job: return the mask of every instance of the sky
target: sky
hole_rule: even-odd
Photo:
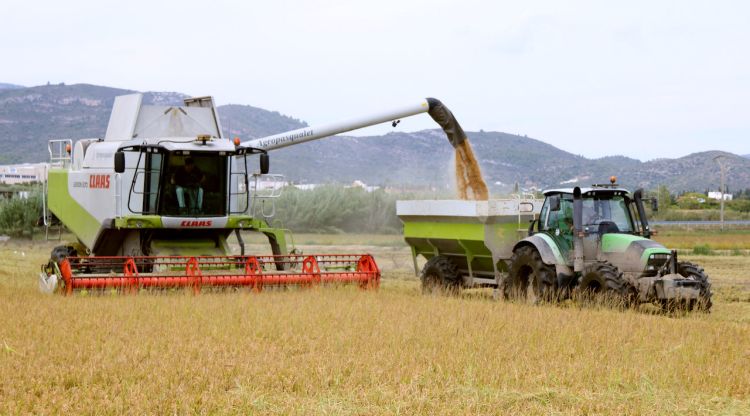
[[[590,157],[622,155],[647,160],[715,149],[750,155],[750,1],[487,1],[409,0],[213,1],[60,1],[4,0],[0,6],[0,81],[29,86],[50,82],[87,83],[146,91],[176,91],[194,95],[213,95],[219,104],[247,104],[280,112],[317,125],[405,106],[426,97],[437,97],[452,110],[466,130],[500,131],[533,137],[570,152]],[[397,128],[405,132],[437,127],[427,114],[402,120]],[[360,135],[382,134],[394,129],[388,124],[357,131]]]

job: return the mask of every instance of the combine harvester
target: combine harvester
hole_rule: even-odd
[[[48,143],[51,165],[45,190],[45,225],[54,216],[77,237],[77,242],[56,247],[52,252],[50,261],[42,267],[39,284],[42,291],[70,294],[77,289],[115,289],[133,292],[145,288],[190,288],[197,293],[207,287],[250,287],[257,291],[272,285],[312,285],[320,283],[357,283],[364,288],[377,288],[380,274],[373,257],[367,254],[326,254],[304,255],[288,248],[286,230],[271,226],[275,198],[279,196],[283,177],[269,174],[269,151],[385,122],[427,112],[443,128],[454,147],[462,143],[465,135],[449,110],[437,100],[429,98],[390,112],[320,127],[309,127],[245,142],[224,138],[212,97],[187,98],[182,106],[143,106],[141,93],[116,97],[105,137],[100,139],[52,140]],[[252,231],[264,234],[268,238],[273,255],[259,256],[246,254],[240,231]],[[231,255],[226,239],[234,232],[240,245],[241,255]],[[263,192],[260,183],[276,184]],[[259,169],[252,173],[249,166],[258,163]]]
[[[698,265],[678,260],[677,252],[666,248],[653,240],[640,189],[632,193],[616,184],[613,176],[610,184],[593,186],[589,188],[555,189],[545,191],[545,200],[536,200],[531,197],[502,200],[476,201],[397,201],[397,214],[403,223],[405,240],[411,246],[416,274],[420,275],[424,292],[456,292],[462,288],[481,287],[495,287],[498,295],[508,299],[522,299],[533,302],[562,300],[571,297],[603,296],[616,304],[634,306],[640,303],[653,303],[667,310],[676,308],[710,310],[712,304],[710,279]],[[420,273],[416,265],[418,255],[428,260]]]

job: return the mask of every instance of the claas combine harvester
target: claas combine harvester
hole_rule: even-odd
[[[356,283],[365,289],[378,287],[380,273],[372,256],[365,254],[323,254],[303,255],[291,247],[285,229],[271,226],[269,215],[273,210],[273,199],[279,195],[283,177],[269,174],[268,151],[384,122],[427,112],[440,124],[455,147],[466,137],[448,109],[435,99],[420,100],[409,106],[380,114],[319,127],[309,127],[244,142],[224,137],[212,97],[186,98],[182,106],[143,105],[141,93],[116,97],[104,138],[76,140],[62,139],[49,141],[50,165],[45,191],[45,225],[55,218],[74,234],[77,241],[54,248],[49,262],[43,265],[39,282],[41,291],[71,293],[76,289],[137,291],[146,288],[187,288],[199,292],[206,287],[249,287],[257,291],[272,285],[312,285],[320,283]],[[273,255],[257,255],[245,252],[241,231],[255,231],[268,237]],[[230,253],[228,238],[234,232],[241,248],[239,255]]]

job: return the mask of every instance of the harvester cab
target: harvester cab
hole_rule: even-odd
[[[180,255],[213,256],[227,254],[226,239],[233,230],[249,229],[267,234],[275,255],[287,254],[284,231],[273,228],[253,214],[253,202],[257,202],[259,195],[252,192],[260,182],[279,184],[283,178],[277,175],[267,175],[268,164],[266,151],[242,146],[223,137],[219,119],[211,97],[187,98],[182,106],[143,105],[141,93],[116,97],[104,139],[77,141],[67,159],[64,154],[52,155],[54,140],[50,144],[53,165],[48,174],[48,209],[75,234],[83,251],[75,254],[98,256],[135,256]],[[263,169],[253,171],[250,166],[259,164],[260,157],[264,158]],[[67,141],[66,154],[73,142]],[[277,192],[262,197],[279,196]]]

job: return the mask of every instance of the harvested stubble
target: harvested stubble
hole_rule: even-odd
[[[231,293],[195,296],[176,293],[160,296],[44,296],[35,292],[33,275],[43,254],[22,257],[4,250],[0,270],[0,413],[120,413],[143,414],[183,413],[336,414],[490,414],[519,412],[525,414],[746,414],[750,413],[749,325],[735,314],[750,311],[718,299],[712,315],[694,314],[680,318],[628,311],[554,306],[533,306],[490,301],[483,292],[470,292],[459,298],[421,296],[416,279],[396,279],[403,271],[386,272],[380,292],[363,292],[350,287],[251,294]],[[712,274],[712,262],[702,260]]]

